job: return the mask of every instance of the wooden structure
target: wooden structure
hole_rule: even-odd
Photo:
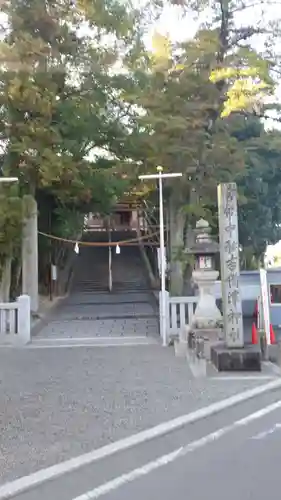
[[[113,230],[124,231],[128,230],[132,231],[138,228],[141,230],[146,230],[147,226],[143,216],[142,215],[142,206],[141,201],[132,195],[123,198],[116,206],[110,218],[105,218],[96,214],[89,214],[88,228],[94,230],[106,230],[110,227]]]

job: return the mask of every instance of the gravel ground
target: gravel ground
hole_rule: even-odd
[[[105,348],[76,348],[28,350],[4,349],[0,350],[0,480],[2,483],[83,453],[95,448],[206,405],[262,383],[262,381],[237,381],[219,382],[209,379],[193,379],[188,366],[184,360],[175,357],[172,349],[165,349],[156,346]]]
[[[157,319],[152,317],[150,318],[141,318],[137,317],[124,319],[118,318],[92,319],[84,319],[86,318],[71,320],[55,320],[51,321],[41,330],[37,336],[37,338],[43,339],[62,338],[77,338],[117,337],[122,337],[138,335],[145,336],[155,336],[155,332],[157,332]],[[81,328],[81,322],[83,322],[83,328]]]
[[[148,292],[114,293],[110,294],[106,293],[87,293],[75,292],[64,299],[57,307],[50,311],[46,318],[46,323],[41,330],[37,331],[36,337],[47,339],[56,337],[63,338],[100,337],[147,336],[154,336],[158,334],[158,312],[156,311],[155,304],[151,303],[151,294]]]

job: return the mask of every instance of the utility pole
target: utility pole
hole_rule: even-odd
[[[110,293],[112,290],[112,245],[111,247],[112,241],[112,233],[111,220],[111,216],[108,216],[106,220],[107,229],[108,239],[108,288]]]
[[[157,173],[155,174],[140,175],[139,179],[143,180],[150,179],[157,179],[159,187],[159,210],[160,250],[160,262],[161,284],[161,295],[160,299],[161,303],[161,307],[160,330],[162,334],[162,341],[164,347],[168,345],[167,330],[167,319],[166,302],[165,295],[166,289],[165,285],[166,271],[165,245],[164,240],[164,214],[163,191],[163,179],[170,178],[181,177],[183,173],[163,173],[163,167],[159,166],[157,168]]]
[[[108,285],[110,293],[112,290],[112,249],[111,244],[112,240],[111,235],[111,228],[109,228],[109,235],[108,233],[109,239],[109,250],[108,248],[109,254],[108,253],[109,259],[109,263],[108,261],[109,267],[109,271],[108,278],[109,278]]]

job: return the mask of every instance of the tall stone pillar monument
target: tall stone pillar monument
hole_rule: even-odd
[[[38,310],[38,239],[37,220],[38,216],[36,200],[29,196],[26,199],[26,214],[23,225],[22,248],[22,294],[29,295],[31,311],[36,313]]]
[[[239,285],[239,250],[238,227],[237,204],[237,187],[235,183],[228,183],[218,185],[218,204],[219,226],[220,248],[221,272],[223,310],[224,330],[226,343],[228,347],[240,348],[244,346],[242,303]]]
[[[238,227],[237,204],[237,187],[235,183],[226,183],[218,186],[218,203],[220,248],[221,270],[224,334],[225,341],[211,348],[211,358],[216,367],[220,371],[261,371],[261,355],[259,345],[244,345],[243,325],[242,302],[239,284],[239,250]]]

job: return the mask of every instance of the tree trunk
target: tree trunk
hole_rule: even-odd
[[[136,228],[136,229],[140,252],[145,266],[148,274],[150,284],[153,289],[157,289],[156,280],[151,265],[144,246],[141,233],[138,226],[137,228]]]
[[[184,283],[183,287],[184,291],[184,295],[189,296],[194,295],[195,285],[192,280],[192,274],[194,267],[194,265],[188,262],[184,270]],[[196,233],[195,228],[196,224],[194,215],[188,218],[187,223],[185,234],[185,247],[190,248],[195,245],[196,239]],[[198,193],[194,187],[190,190],[189,199],[190,206],[195,206],[199,204],[199,200]]]
[[[184,248],[184,236],[185,214],[181,210],[179,206],[176,202],[175,196],[171,195],[169,202],[169,211],[170,233],[170,293],[175,296],[180,296],[183,292],[183,266],[180,258],[180,254]]]
[[[15,288],[16,294],[17,296],[20,292],[21,279],[22,269],[22,263],[20,258],[17,263],[17,265],[15,275]]]
[[[2,279],[1,278],[0,291],[0,302],[9,302],[10,298],[11,277],[11,269],[12,257],[10,256],[8,257],[7,257],[3,266]]]
[[[185,267],[183,274],[184,276],[183,291],[185,296],[190,296],[194,295],[194,285],[192,282],[192,277],[193,265],[192,265],[188,263]],[[193,228],[189,225],[186,232],[185,237],[185,247],[188,248],[192,247],[194,245],[196,238],[196,234],[194,228]]]

